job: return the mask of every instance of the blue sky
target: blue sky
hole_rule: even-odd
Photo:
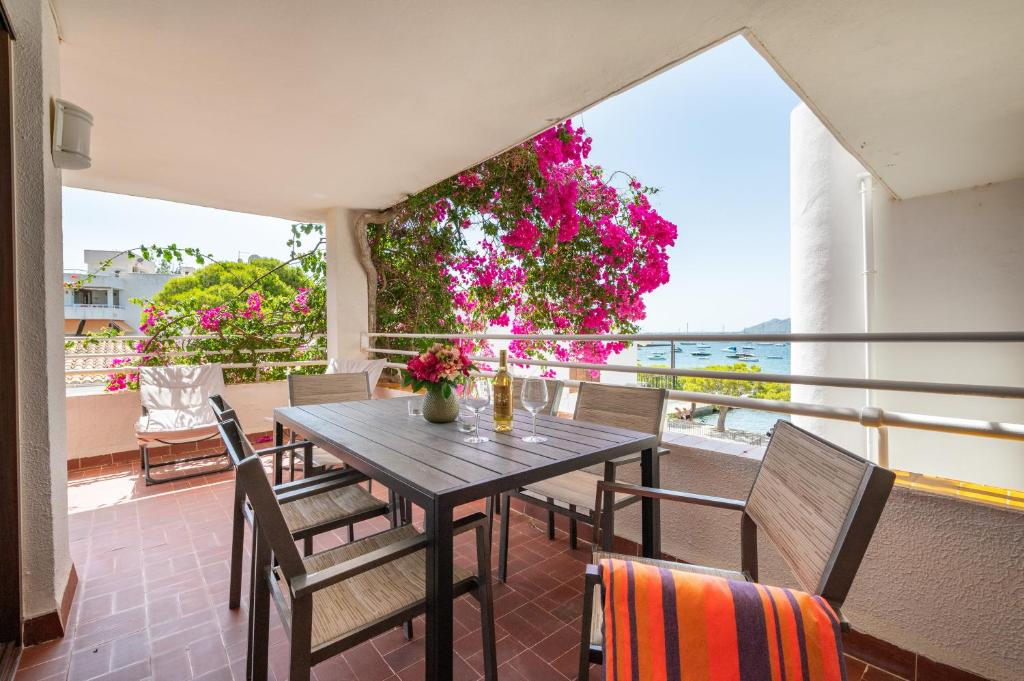
[[[653,200],[664,216],[679,225],[680,236],[670,256],[671,282],[647,297],[648,315],[643,330],[732,330],[789,314],[789,114],[800,101],[744,39],[735,38],[576,117],[595,140],[590,160],[611,171],[624,170],[663,190]],[[64,267],[83,268],[82,251],[87,248],[119,250],[143,241],[197,246],[223,260],[252,254],[285,256],[289,221],[154,200],[64,188]]]

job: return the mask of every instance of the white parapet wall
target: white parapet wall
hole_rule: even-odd
[[[882,186],[875,185],[867,216],[874,236],[873,293],[868,309],[869,329],[865,329],[863,222],[860,189],[864,170],[805,105],[799,106],[791,115],[791,306],[794,332],[1020,331],[1024,326],[1024,179],[906,200],[893,199]],[[869,372],[861,344],[795,344],[792,353],[793,373],[1012,386],[1024,385],[1024,348],[1021,344],[873,344]],[[1013,489],[1024,489],[1024,443],[899,429],[889,430],[889,464],[894,468]],[[875,391],[870,404],[888,410],[1024,424],[1024,400],[970,398]],[[793,421],[858,453],[866,453],[864,429],[857,425],[797,417]],[[858,408],[866,405],[865,391],[794,385],[793,401]]]
[[[935,660],[998,681],[1018,680],[1024,664],[1024,614],[1020,611],[1024,598],[1024,513],[898,487],[894,489],[843,611],[855,629]],[[735,443],[684,436],[683,444],[667,443],[671,453],[662,458],[661,487],[732,498],[746,498],[756,474],[762,450]],[[663,551],[692,563],[739,569],[739,516],[736,512],[662,502]],[[759,539],[759,578],[764,583],[796,587],[792,574],[763,535]],[[616,533],[640,542],[638,504],[619,512]],[[638,482],[638,471],[633,467],[622,478]]]
[[[134,427],[141,414],[141,408],[138,391],[126,391],[107,393],[98,391],[87,393],[69,394],[66,399],[67,409],[67,450],[69,459],[84,458],[134,450],[138,447],[134,434]],[[272,430],[271,416],[274,408],[288,405],[287,383],[283,381],[228,385],[225,390],[225,398],[237,411],[247,434]]]

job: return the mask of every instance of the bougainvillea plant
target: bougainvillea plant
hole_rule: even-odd
[[[649,198],[658,191],[624,172],[609,173],[588,161],[592,140],[568,120],[503,153],[416,194],[389,211],[386,223],[368,225],[365,245],[377,277],[370,283],[376,300],[374,330],[386,332],[482,333],[498,326],[517,334],[583,334],[636,333],[646,313],[643,297],[669,281],[668,250],[675,243],[678,228],[653,209]],[[230,287],[209,286],[188,300],[147,306],[141,329],[149,337],[140,343],[131,366],[179,361],[252,362],[322,357],[325,322],[325,260],[322,226],[295,224],[291,241],[292,258],[279,267],[294,265],[309,279],[288,296],[268,295],[268,287],[282,270],[275,266],[248,280],[226,264],[216,264],[233,283]],[[508,348],[514,358],[540,357],[599,364],[623,349],[624,343],[592,340],[563,343],[517,339]],[[172,247],[137,248],[138,255],[171,263],[189,255],[199,263],[211,259],[195,249]],[[276,372],[248,370],[236,370],[235,381],[276,377]],[[111,386],[131,386],[130,367],[122,366]],[[313,235],[318,241],[308,252],[301,252],[302,239]],[[461,352],[489,351],[485,342],[462,347]],[[172,337],[203,334],[183,344]],[[395,341],[397,347],[415,348],[414,342]],[[277,355],[259,352],[273,346],[282,349]],[[201,352],[179,360],[181,350]],[[291,335],[283,341],[273,337],[282,332]]]
[[[518,334],[558,333],[569,334],[635,333],[646,313],[643,296],[669,281],[668,250],[675,243],[678,229],[651,206],[650,198],[657,190],[624,173],[606,173],[601,167],[587,162],[592,142],[583,129],[566,121],[507,151],[408,198],[389,223],[369,226],[369,245],[377,271],[377,330],[387,332],[483,332],[499,326]],[[512,357],[551,357],[557,360],[602,363],[625,346],[620,342],[582,341],[568,343],[516,340],[509,347]]]

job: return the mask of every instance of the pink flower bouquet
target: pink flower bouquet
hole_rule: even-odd
[[[425,351],[409,360],[403,379],[403,385],[411,385],[416,392],[423,389],[432,390],[439,390],[446,399],[452,394],[453,387],[457,386],[463,377],[468,376],[474,366],[467,353],[456,346],[436,343]]]

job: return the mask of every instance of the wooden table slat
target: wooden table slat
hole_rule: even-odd
[[[404,480],[427,495],[435,490],[456,487],[463,482],[456,477],[429,466],[413,466],[408,458],[372,441],[345,430],[334,423],[301,407],[295,407],[286,415],[283,410],[277,410],[286,425],[293,425],[296,430],[315,443],[328,451],[339,448],[352,452],[359,452],[359,459],[374,463],[381,469],[399,473]]]
[[[554,460],[559,460],[575,454],[593,452],[593,447],[578,449],[571,443],[559,441],[553,443],[535,444],[525,443],[518,439],[495,433],[490,425],[484,423],[480,434],[491,439],[487,443],[466,444],[471,447],[533,466],[545,465]],[[404,426],[417,433],[430,433],[453,442],[461,443],[470,434],[459,432],[455,424],[432,424],[419,417],[402,416],[407,420]],[[350,402],[344,404],[352,408],[367,409],[366,403]],[[398,398],[390,401],[397,401],[402,398]]]
[[[538,463],[545,463],[546,459],[542,457],[533,457],[531,461],[515,460],[478,449],[477,446],[461,441],[465,434],[456,432],[459,438],[444,437],[450,432],[446,429],[441,431],[437,426],[422,428],[415,423],[403,423],[399,424],[391,423],[390,432],[397,433],[394,437],[412,445],[425,444],[435,456],[442,455],[450,456],[499,474],[516,472]],[[345,402],[320,405],[354,421],[366,424],[378,424],[372,416],[347,406]]]
[[[410,439],[395,435],[386,428],[372,422],[368,424],[353,418],[348,418],[337,426],[391,449],[395,452],[421,464],[435,468],[455,477],[464,482],[477,482],[496,477],[497,472],[480,462],[471,462],[454,455],[448,451],[439,450]],[[337,414],[328,405],[309,406],[307,410],[318,415]],[[521,466],[516,470],[520,470],[526,466]]]

